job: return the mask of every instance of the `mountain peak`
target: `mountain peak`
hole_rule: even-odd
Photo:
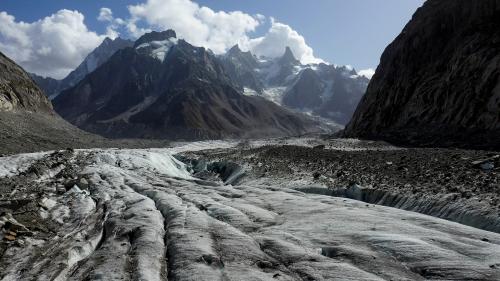
[[[242,49],[240,49],[238,44],[235,45],[229,49],[227,53],[230,54],[235,54],[243,52],[240,50]]]
[[[227,51],[226,55],[230,57],[232,57],[236,56],[240,57],[242,56],[247,58],[247,59],[251,58],[253,61],[254,55],[250,52],[252,51],[245,51],[241,50],[238,44],[235,45]]]
[[[298,64],[299,62],[295,57],[290,47],[288,45],[285,49],[285,53],[284,54],[280,59],[280,63],[285,64]]]
[[[237,43],[235,46],[228,50],[225,56],[230,59],[236,61],[238,61],[238,64],[244,64],[247,68],[252,69],[256,67],[258,63],[256,57],[249,51],[242,51]]]
[[[109,44],[114,41],[114,40],[109,37],[106,37],[103,41],[102,45],[103,44]]]
[[[144,43],[146,43],[154,41],[164,41],[173,38],[177,38],[176,33],[174,30],[170,29],[165,31],[160,32],[154,31],[147,33],[142,36],[135,42],[134,47],[135,48],[140,45]]]
[[[118,37],[114,39],[109,38],[111,37],[106,37],[103,41],[96,49],[111,48],[124,48],[130,46],[132,43],[132,41],[128,40]]]

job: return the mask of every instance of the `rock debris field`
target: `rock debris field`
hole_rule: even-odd
[[[500,280],[500,234],[417,213],[334,196],[320,195],[287,186],[286,182],[271,184],[253,177],[237,180],[245,168],[221,162],[215,163],[197,161],[197,166],[174,154],[188,155],[194,151],[211,149],[228,150],[237,143],[220,141],[185,144],[163,149],[110,149],[70,150],[0,157],[0,280],[316,280]]]

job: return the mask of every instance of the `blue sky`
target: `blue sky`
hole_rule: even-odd
[[[225,0],[200,0],[195,2],[214,11],[240,11],[251,16],[258,14],[264,15],[267,19],[260,23],[254,31],[244,31],[245,35],[251,38],[263,36],[269,31],[272,16],[278,22],[288,26],[305,39],[306,44],[314,50],[314,57],[333,63],[341,65],[348,64],[353,66],[357,69],[375,68],[384,49],[400,32],[417,8],[423,4],[423,0],[317,0],[310,1],[298,0],[259,0],[247,1]],[[106,7],[112,10],[113,18],[128,19],[131,15],[127,6],[140,4],[150,0],[121,1],[115,0],[88,1],[52,0],[35,1],[31,0],[2,0],[0,10],[15,17],[15,22],[23,21],[30,23],[54,14],[63,9],[76,10],[85,16],[84,23],[90,32],[94,32],[98,35],[105,34],[109,23],[97,20],[101,8]],[[2,42],[2,29],[6,28],[0,24],[0,50],[9,54],[9,50],[5,45],[10,43],[5,31]],[[146,15],[138,26],[153,29],[162,29],[157,25],[152,24],[146,27]],[[124,31],[124,27],[120,26],[116,30],[124,37],[131,37],[130,33]],[[21,60],[21,66],[28,56],[16,54]],[[34,63],[25,62],[28,68],[38,68]],[[189,0],[162,0],[172,2]],[[168,26],[168,22],[159,26]],[[67,69],[72,64],[68,62]],[[88,49],[82,48],[82,52]]]

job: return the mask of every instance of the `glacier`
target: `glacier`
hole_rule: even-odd
[[[198,179],[177,155],[197,151],[226,150],[241,144],[235,141],[208,141],[191,143],[176,143],[170,148],[146,149],[91,149],[66,152],[63,158],[60,153],[42,153],[0,158],[0,167],[4,167],[3,179],[21,177],[21,171],[30,171],[28,165],[58,157],[59,165],[48,165],[39,181],[38,211],[42,225],[49,227],[50,232],[32,228],[29,221],[20,222],[32,231],[30,235],[19,234],[15,243],[9,244],[0,260],[0,280],[274,280],[443,280],[443,275],[448,280],[500,280],[500,234],[495,233],[416,213],[352,200],[303,192],[284,182],[275,185],[253,180],[245,180],[229,185],[220,180]],[[247,144],[256,147],[277,143],[310,145],[307,140],[272,141],[261,140]]]

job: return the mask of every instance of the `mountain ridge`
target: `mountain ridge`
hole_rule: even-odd
[[[262,96],[276,103],[298,111],[306,112],[315,116],[328,119],[342,125],[346,124],[350,119],[369,82],[368,78],[361,76],[352,68],[323,63],[304,65],[297,60],[290,48],[286,47],[282,56],[275,58],[258,58],[249,52],[243,52],[237,45],[232,48],[221,58],[224,68],[237,85],[238,89],[246,94]]]
[[[245,96],[234,89],[234,83],[227,75],[219,60],[211,51],[201,47],[195,47],[181,39],[174,39],[175,31],[148,33],[137,40],[133,47],[129,47],[119,50],[105,63],[72,88],[65,91],[54,100],[55,109],[67,120],[85,130],[110,137],[169,138],[217,138],[228,137],[297,135],[313,132],[321,132],[319,124],[309,118],[282,108],[262,98]]]

